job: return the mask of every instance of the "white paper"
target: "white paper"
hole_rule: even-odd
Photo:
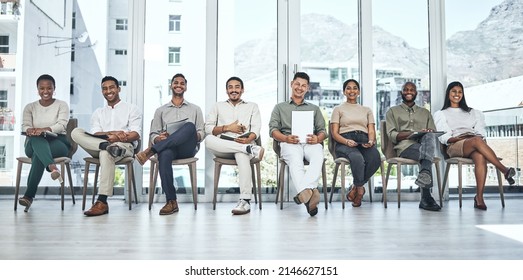
[[[299,137],[300,143],[307,143],[307,135],[313,134],[314,128],[314,111],[292,111],[292,121],[291,134]]]

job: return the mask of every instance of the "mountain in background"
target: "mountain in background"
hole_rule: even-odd
[[[507,0],[497,6],[493,7],[489,16],[479,24],[475,30],[458,32],[447,40],[447,62],[453,73],[448,75],[450,80],[459,80],[469,86],[501,80],[517,76],[523,75],[523,0]],[[357,37],[358,31],[356,25],[348,25],[331,16],[319,14],[308,14],[302,16],[302,37],[301,59],[304,64],[309,62],[320,63],[346,63],[357,68]],[[374,60],[378,69],[400,69],[405,77],[417,77],[428,81],[428,49],[418,49],[411,46],[403,39],[392,34],[375,25],[373,29]],[[252,40],[240,45],[236,49],[235,60],[236,71],[247,79],[255,78],[261,74],[273,72],[276,64],[276,29],[273,32],[256,40]]]

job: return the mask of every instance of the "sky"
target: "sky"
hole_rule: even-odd
[[[373,0],[373,22],[390,33],[403,38],[412,46],[418,48],[426,48],[428,44],[428,36],[419,36],[419,34],[426,34],[427,25],[427,1],[421,0]],[[236,22],[242,24],[236,24],[237,44],[259,37],[257,30],[267,30],[267,26],[276,27],[276,0],[271,1],[265,0],[235,0],[236,6]],[[503,0],[447,0],[445,4],[446,16],[446,33],[447,39],[458,31],[473,30],[483,20],[487,18],[492,7],[499,4]],[[356,8],[357,0],[301,0],[302,14],[313,13],[329,14],[348,24],[354,24],[357,20]]]

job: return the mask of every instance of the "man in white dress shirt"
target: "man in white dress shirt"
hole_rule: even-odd
[[[230,77],[226,83],[226,90],[228,97],[227,101],[217,102],[207,116],[205,124],[206,139],[205,139],[206,147],[217,157],[236,159],[239,175],[239,179],[240,197],[237,206],[232,209],[233,215],[240,215],[250,213],[250,201],[252,194],[253,183],[251,179],[252,173],[250,161],[254,156],[261,160],[264,152],[263,148],[254,144],[255,140],[259,138],[261,126],[261,118],[259,109],[256,103],[244,101],[241,97],[244,92],[244,85],[242,80],[237,77]]]
[[[106,214],[110,211],[107,202],[107,197],[112,196],[115,176],[115,163],[125,157],[132,157],[141,135],[142,114],[139,109],[134,105],[121,100],[119,94],[121,89],[117,79],[111,76],[107,76],[102,79],[101,84],[102,93],[107,102],[106,106],[97,109],[93,114],[91,118],[91,125],[90,136],[83,128],[78,128],[74,129],[71,136],[73,140],[92,156],[100,159],[100,180],[98,196],[97,200],[90,209],[83,213],[87,216],[97,216]]]

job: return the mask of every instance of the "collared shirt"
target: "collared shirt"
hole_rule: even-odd
[[[407,139],[398,142],[396,139],[399,132],[412,131],[420,131],[424,129],[429,129],[436,130],[436,128],[431,113],[426,109],[415,104],[411,107],[410,107],[402,103],[389,109],[386,114],[386,125],[387,133],[392,142],[395,144],[394,148],[398,156],[400,154],[406,149],[418,141]]]
[[[184,99],[183,103],[179,106],[176,106],[170,101],[167,103],[156,109],[153,120],[151,125],[150,140],[153,144],[155,138],[159,136],[159,135],[166,126],[166,124],[179,121],[185,119],[190,122],[194,123],[196,127],[197,133],[200,137],[199,139],[203,140],[205,135],[204,130],[204,121],[202,111],[200,107],[194,104],[190,103]]]
[[[91,128],[91,133],[112,131],[137,132],[141,137],[142,114],[136,105],[123,101],[119,101],[114,107],[107,105],[96,109],[91,118],[90,124]],[[138,142],[134,142],[135,148]]]
[[[326,137],[325,120],[321,111],[319,107],[313,104],[304,101],[303,103],[298,105],[292,99],[289,101],[281,102],[275,106],[272,112],[270,121],[269,126],[269,134],[271,138],[273,131],[278,130],[285,135],[291,135],[292,121],[292,111],[314,111],[314,129],[313,133],[316,135],[323,132]]]
[[[260,136],[261,120],[260,112],[257,104],[253,102],[247,102],[242,100],[234,106],[228,99],[227,101],[217,102],[206,117],[205,128],[205,134],[212,134],[214,127],[231,124],[236,121],[245,126],[247,130],[256,134],[257,138]],[[237,133],[227,132],[223,134],[227,134],[233,136],[237,136]]]

